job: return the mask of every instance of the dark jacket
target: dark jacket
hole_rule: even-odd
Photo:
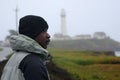
[[[1,79],[2,80],[50,80],[49,77],[49,75],[45,65],[46,61],[47,59],[48,61],[48,51],[41,47],[37,42],[26,36],[22,35],[19,35],[15,36],[11,36],[10,39],[11,46],[14,51],[15,51],[14,53],[7,63],[3,71],[3,73]]]

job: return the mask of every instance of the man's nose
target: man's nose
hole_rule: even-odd
[[[51,37],[47,32],[47,38],[50,38]]]

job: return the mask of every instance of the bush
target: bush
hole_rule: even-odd
[[[2,49],[4,48],[0,48],[0,51],[4,50]]]
[[[94,61],[90,60],[78,60],[74,61],[74,62],[80,65],[89,65],[94,64]]]

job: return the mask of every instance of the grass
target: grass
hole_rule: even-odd
[[[2,49],[4,48],[0,48],[0,51],[4,50]]]
[[[58,66],[67,70],[75,79],[76,80],[120,80],[120,59],[119,57],[111,56],[107,56],[101,53],[101,55],[95,56],[93,52],[91,51],[73,51],[57,50],[49,50],[53,56],[53,60]]]

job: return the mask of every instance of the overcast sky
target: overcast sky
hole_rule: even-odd
[[[60,15],[62,7],[63,8],[65,9],[66,15],[67,31],[68,35],[74,36],[78,34],[88,34],[93,35],[95,31],[96,32],[100,32],[102,31],[104,32],[109,36],[114,39],[118,41],[120,41],[120,4],[120,0],[0,0],[0,31],[1,29],[0,36],[0,40],[4,40],[5,37],[9,34],[8,31],[8,30],[12,29],[16,30],[15,15],[15,10],[17,4],[19,8],[18,16],[18,20],[19,19],[24,16],[29,14],[41,16],[48,22],[49,26],[50,27],[48,32],[49,32],[51,36],[56,33],[60,33],[60,26],[61,20]]]

